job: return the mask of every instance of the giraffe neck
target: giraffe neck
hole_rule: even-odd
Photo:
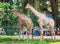
[[[39,18],[42,17],[43,14],[34,9],[31,5],[30,7],[28,8],[32,11],[35,16]]]

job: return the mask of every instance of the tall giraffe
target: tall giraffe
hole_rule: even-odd
[[[53,39],[54,41],[55,37],[54,27],[55,23],[54,20],[48,17],[42,13],[39,12],[35,9],[29,4],[27,4],[25,8],[28,9],[30,9],[37,18],[38,16],[38,22],[41,29],[40,28],[41,34],[41,38],[40,36],[41,39],[39,40],[43,40],[44,39],[43,34],[43,26],[47,25],[50,26],[51,34],[51,39]]]
[[[21,14],[18,12],[13,10],[9,10],[20,19],[17,20],[19,21],[20,29],[21,36],[23,37],[22,32],[23,34],[23,26],[25,26],[27,28],[28,37],[29,39],[29,33],[28,32],[30,32],[33,26],[33,24],[32,19],[28,17],[23,14]],[[33,35],[32,38],[33,40]]]

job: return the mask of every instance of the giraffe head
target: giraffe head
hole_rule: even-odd
[[[30,8],[30,4],[28,3],[25,8],[28,9],[26,8]]]

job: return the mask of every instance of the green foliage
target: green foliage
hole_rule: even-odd
[[[7,33],[8,34],[12,34],[12,31],[10,30],[15,29],[20,29],[16,27],[17,28],[13,28],[13,26],[18,26],[18,17],[14,16],[14,14],[13,14],[9,11],[10,7],[10,4],[8,3],[1,3],[0,1],[0,8],[2,8],[0,11],[1,12],[3,13],[0,13],[0,17],[1,21],[0,22],[0,26],[5,28]],[[14,30],[13,33],[15,32]],[[9,26],[10,26],[10,27],[9,28]],[[8,32],[8,30],[9,30],[9,31]]]
[[[38,25],[38,21],[37,23],[38,18],[33,14],[29,14],[31,19],[32,19],[32,20],[34,24],[34,26]]]

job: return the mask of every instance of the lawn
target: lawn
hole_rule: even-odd
[[[0,35],[0,44],[60,44],[60,40],[54,40],[54,41],[49,39],[41,40],[43,41],[35,40],[28,40],[30,41],[24,40],[19,40],[14,37],[10,37],[12,36],[8,37],[4,36],[6,37],[1,37]]]

